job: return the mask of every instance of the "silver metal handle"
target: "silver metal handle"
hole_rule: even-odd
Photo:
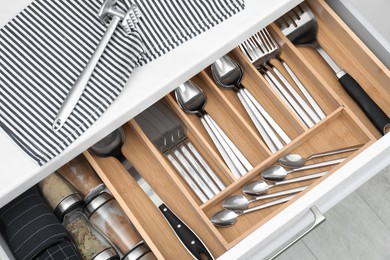
[[[270,258],[270,260],[274,259],[285,251],[309,233],[326,220],[325,216],[324,216],[316,206],[312,206],[310,210],[313,213],[314,217],[314,221],[312,225],[304,232],[295,239]]]
[[[67,119],[72,112],[74,108],[82,94],[95,68],[109,41],[121,19],[121,18],[114,15],[107,29],[95,51],[93,55],[87,64],[84,70],[80,76],[70,90],[61,107],[60,108],[52,126],[53,131],[59,131],[65,123]]]
[[[341,153],[354,151],[359,149],[363,145],[354,145],[356,146],[351,146],[349,147],[332,150],[324,152],[314,154],[308,157],[306,160],[312,159],[325,156],[338,154]]]
[[[275,72],[278,77],[286,87],[287,89],[299,104],[314,122],[317,123],[321,120],[320,119],[316,113],[314,111],[298,93],[290,83],[281,73],[276,67],[272,66],[273,71]]]
[[[258,131],[266,144],[272,153],[274,153],[283,147],[283,145],[274,133],[273,131],[266,121],[246,95],[247,94],[241,88],[237,93],[238,96],[240,100]]]
[[[205,128],[223,159],[230,170],[236,178],[239,178],[243,175],[240,173],[245,171],[245,170],[234,155],[233,153],[228,146],[224,141],[223,138],[216,134],[212,128],[206,120],[205,117],[201,117],[200,119]]]
[[[338,164],[345,160],[347,158],[341,158],[337,159],[321,162],[304,166],[298,168],[294,168],[286,172],[289,173],[287,174],[291,173],[304,170],[313,169],[328,166]]]
[[[305,185],[307,186],[303,186],[286,190],[284,190],[277,192],[272,193],[259,196],[257,196],[253,199],[248,202],[250,203],[255,202],[261,200],[278,197],[281,196],[293,194],[300,192],[307,188],[309,186]]]
[[[314,124],[313,122],[306,113],[298,104],[294,99],[282,85],[273,75],[270,71],[267,70],[263,75],[271,86],[275,89],[276,88],[279,95],[288,105],[296,114],[307,127],[311,128]]]
[[[295,83],[308,101],[315,111],[320,118],[320,119],[324,119],[326,116],[325,114],[318,104],[304,86],[286,62],[282,60],[281,62],[294,81]]]
[[[291,140],[284,131],[276,122],[270,115],[256,100],[253,96],[248,90],[244,88],[243,91],[252,102],[256,108],[262,115],[271,126],[276,132],[279,136],[284,142],[286,144],[290,143],[292,141]]]

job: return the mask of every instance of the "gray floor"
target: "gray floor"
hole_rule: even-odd
[[[390,259],[390,167],[388,167],[373,178],[325,214],[326,221],[279,257],[278,260],[289,260],[296,259],[303,260],[322,259],[343,260],[356,259],[373,260]]]

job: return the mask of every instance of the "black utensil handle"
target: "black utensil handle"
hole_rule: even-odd
[[[340,78],[339,77],[339,81],[342,85],[346,91],[354,100],[360,107],[366,115],[371,121],[374,125],[382,134],[386,134],[386,128],[390,126],[390,119],[381,109],[367,94],[355,79],[351,77],[348,73],[347,73]]]
[[[213,257],[207,248],[196,234],[179,218],[164,204],[163,204],[158,207],[170,225],[181,242],[192,255],[195,259],[204,259],[205,256],[208,259],[214,259]]]

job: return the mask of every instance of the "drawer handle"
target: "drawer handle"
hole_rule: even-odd
[[[304,232],[298,237],[291,242],[283,248],[280,251],[270,258],[270,260],[274,259],[289,248],[302,238],[313,230],[323,222],[326,220],[325,217],[319,210],[316,206],[312,206],[310,209],[313,214],[315,219],[314,220],[313,224]]]

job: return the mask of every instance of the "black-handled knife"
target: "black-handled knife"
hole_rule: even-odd
[[[208,249],[197,235],[168,207],[145,180],[136,170],[134,167],[127,170],[135,180],[152,201],[159,209],[180,241],[185,247],[190,254],[196,259],[214,259],[212,255]]]
[[[339,81],[343,87],[346,91],[359,106],[374,125],[382,134],[386,134],[386,132],[390,126],[390,119],[382,110],[368,95],[363,89],[358,82],[347,73],[339,77]]]

